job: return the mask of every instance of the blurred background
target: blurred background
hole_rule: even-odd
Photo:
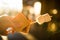
[[[48,30],[54,32],[58,31],[59,33],[60,29],[60,1],[58,0],[0,0],[0,17],[4,15],[7,16],[7,15],[11,17],[15,17],[18,13],[22,13],[23,14],[27,17],[25,18],[32,19],[34,22],[35,20],[38,15],[42,15],[48,13],[52,16],[52,18],[51,22],[48,23]]]
[[[0,34],[5,34],[6,31],[5,30],[8,29],[9,27],[15,27],[16,30],[20,32],[23,29],[23,31],[25,31],[26,32],[28,30],[29,31],[29,28],[28,27],[26,27],[28,25],[28,26],[31,26],[29,25],[30,22],[33,22],[36,21],[36,19],[39,15],[42,15],[48,13],[50,16],[53,16],[51,17],[53,19],[50,22],[48,22],[46,30],[45,31],[48,30],[49,33],[54,34],[54,33],[59,33],[60,32],[60,0],[0,0],[0,29],[1,31],[0,31]],[[7,17],[2,17],[2,16],[7,16]],[[22,29],[20,30],[20,26]],[[42,26],[46,27],[45,25]],[[19,15],[17,15],[18,13]],[[22,14],[24,14],[24,16]],[[5,27],[4,29],[3,27]],[[3,31],[2,31],[3,28]],[[23,13],[21,14],[21,13]],[[8,17],[8,16],[10,16]],[[25,17],[27,17],[25,18]],[[26,19],[26,18],[28,18]],[[12,20],[12,19],[14,19]],[[29,19],[27,20],[27,19]],[[15,24],[17,24],[15,25]],[[21,25],[23,25],[21,26]],[[26,30],[26,29],[28,29]],[[39,36],[38,34],[37,34]],[[17,16],[16,16],[17,15]],[[29,22],[28,22],[29,21]]]

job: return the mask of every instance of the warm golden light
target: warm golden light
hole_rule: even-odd
[[[48,30],[54,32],[58,29],[57,28],[55,23],[51,23],[50,25],[49,23],[49,27]]]
[[[8,40],[7,36],[1,36],[3,40]]]
[[[53,9],[52,12],[53,14],[57,14],[59,12],[55,9]]]
[[[34,12],[34,8],[32,6],[29,10],[29,11],[32,15]]]
[[[23,7],[23,5],[22,0],[0,0],[0,8],[7,9],[12,9],[13,10],[14,9],[20,11],[22,11]]]
[[[35,2],[34,7],[34,11],[35,15],[39,15],[41,11],[41,3],[39,2]]]
[[[7,16],[9,15],[6,14],[1,15],[0,17]]]
[[[1,16],[4,12],[4,9],[2,8],[0,8],[0,14]]]
[[[57,26],[53,23],[51,26],[51,31],[55,31],[56,27]]]

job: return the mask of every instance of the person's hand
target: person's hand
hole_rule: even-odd
[[[44,17],[44,22],[48,22],[51,21],[51,16],[47,13],[43,15]]]
[[[43,23],[51,21],[51,16],[47,13],[43,15],[40,15],[39,18],[38,16],[36,20],[39,24],[43,24]]]
[[[44,16],[40,15],[41,16],[37,17],[36,21],[40,24],[42,24],[46,21],[45,20]]]

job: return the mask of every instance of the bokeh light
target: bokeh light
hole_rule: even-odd
[[[41,10],[41,3],[39,2],[35,2],[34,5],[34,11],[35,15],[36,15],[40,14]]]
[[[57,30],[57,27],[55,23],[49,23],[48,28],[49,31],[54,32]]]
[[[53,9],[52,12],[53,14],[57,14],[58,13],[57,9]]]

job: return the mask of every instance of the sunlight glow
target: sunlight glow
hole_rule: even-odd
[[[10,10],[16,9],[14,10],[22,11],[23,7],[23,5],[22,0],[0,0],[0,8],[7,9],[12,9]]]
[[[5,14],[3,15],[0,16],[0,17],[7,16],[9,15]]]

